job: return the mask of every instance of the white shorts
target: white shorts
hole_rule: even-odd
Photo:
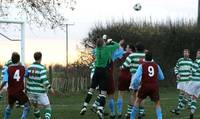
[[[46,93],[42,94],[34,94],[28,93],[28,97],[31,103],[33,103],[45,106],[48,105],[50,105],[50,102],[48,97]]]
[[[177,87],[177,89],[184,91],[187,89],[189,82],[190,81],[185,81],[187,82],[178,82]]]
[[[191,81],[187,89],[186,90],[187,93],[191,95],[194,95],[195,97],[199,97],[200,93],[200,82],[196,81]]]

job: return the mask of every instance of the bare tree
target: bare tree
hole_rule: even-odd
[[[20,9],[20,12],[17,14],[25,14],[26,19],[28,22],[35,23],[40,24],[38,25],[50,26],[52,29],[62,25],[64,21],[66,21],[67,17],[66,19],[64,15],[61,11],[63,11],[60,9],[69,9],[73,11],[75,9],[76,1],[74,0],[0,0],[0,18],[2,18],[11,15],[8,13],[6,13],[6,10],[8,10],[12,4],[13,6],[14,4],[15,8]]]

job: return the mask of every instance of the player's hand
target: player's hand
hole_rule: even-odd
[[[180,75],[176,75],[176,78],[179,79],[180,79]]]
[[[55,95],[55,92],[53,88],[51,88],[50,91],[52,95]]]
[[[107,42],[108,44],[112,42],[112,39],[107,39]]]

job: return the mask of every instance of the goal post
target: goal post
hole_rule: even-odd
[[[0,19],[0,25],[1,23],[14,24],[19,24],[20,26],[21,31],[20,36],[20,40],[19,38],[20,44],[20,48],[21,56],[20,60],[23,65],[25,65],[25,22],[23,21],[12,20]]]

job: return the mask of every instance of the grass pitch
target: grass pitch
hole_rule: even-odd
[[[58,94],[55,96],[50,96],[50,100],[52,104],[52,118],[55,119],[98,119],[98,117],[94,113],[90,111],[90,107],[88,107],[88,110],[84,116],[79,115],[80,110],[82,106],[83,101],[85,97],[86,92],[83,92],[79,93],[73,93],[64,95]],[[163,119],[188,119],[189,117],[189,111],[191,110],[186,109],[178,116],[175,115],[170,113],[170,110],[176,107],[177,103],[178,92],[176,89],[172,88],[162,88],[160,91],[161,102],[163,117]],[[145,109],[146,115],[143,119],[156,119],[156,116],[154,107],[152,102],[148,99],[146,99],[145,105]],[[12,111],[11,115],[11,119],[20,119],[21,112],[22,110],[21,108],[17,108]],[[3,111],[5,107],[6,103],[6,101],[5,96],[0,102],[0,118],[2,118]],[[197,110],[195,114],[195,119],[200,119],[200,107],[198,104]],[[33,112],[32,108],[31,110],[28,119],[34,119]],[[128,100],[124,100],[124,114],[126,111],[127,101]],[[108,107],[106,104],[106,112],[109,112]],[[93,96],[93,101],[92,99],[91,104],[94,100],[96,96]],[[109,116],[106,116],[105,119],[109,119]],[[127,95],[126,93],[125,98],[126,99],[128,94]],[[115,99],[117,100],[117,96],[114,97],[116,97]],[[199,99],[198,102],[200,102]]]

